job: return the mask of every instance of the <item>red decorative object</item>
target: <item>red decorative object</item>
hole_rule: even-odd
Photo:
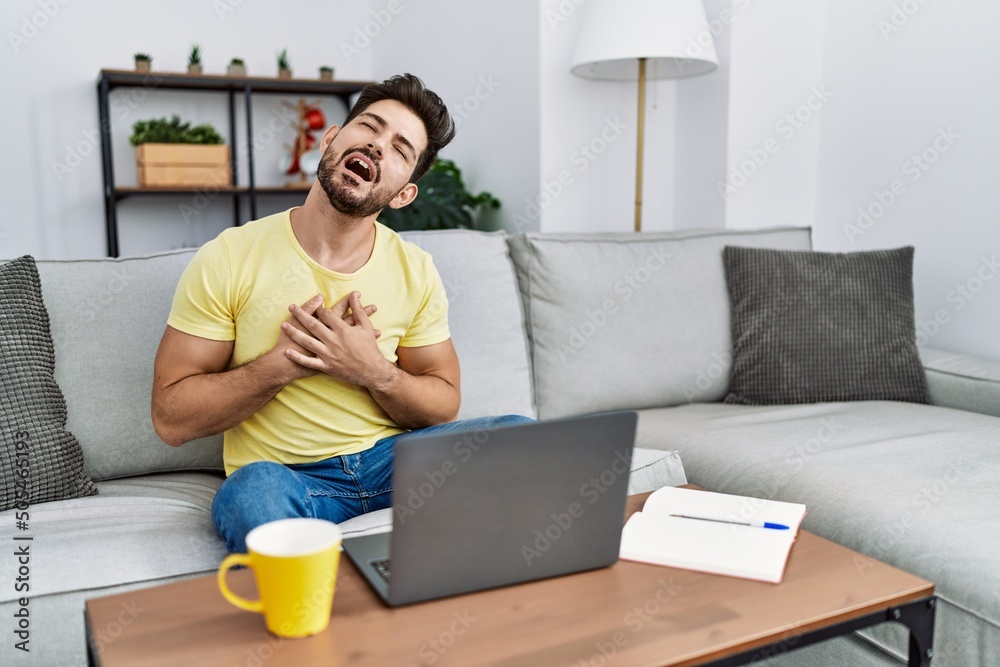
[[[300,98],[296,106],[284,101],[285,106],[296,109],[297,114],[296,131],[295,139],[292,145],[285,144],[286,152],[279,163],[279,169],[289,176],[299,175],[298,181],[287,184],[291,187],[307,187],[311,185],[310,181],[315,175],[320,156],[317,144],[317,138],[311,132],[316,131],[323,131],[326,127],[326,119],[318,101],[308,104]]]

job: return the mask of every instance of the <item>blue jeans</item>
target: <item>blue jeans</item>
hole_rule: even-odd
[[[373,447],[358,453],[333,457],[312,463],[288,465],[267,461],[258,461],[239,468],[223,482],[213,501],[212,516],[216,530],[225,541],[229,552],[246,552],[245,538],[251,529],[268,522],[293,517],[319,518],[339,523],[358,515],[391,506],[393,462],[393,444],[402,433],[378,440]],[[529,418],[515,415],[463,420],[416,430],[408,433],[435,433],[493,428],[533,421]]]

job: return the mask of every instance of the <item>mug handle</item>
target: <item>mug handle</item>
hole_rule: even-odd
[[[234,594],[228,587],[226,581],[226,573],[233,567],[237,565],[251,566],[251,558],[249,554],[229,554],[224,559],[218,570],[217,577],[218,586],[222,594],[230,603],[239,608],[248,611],[259,613],[264,613],[263,604],[261,600],[251,601]]]

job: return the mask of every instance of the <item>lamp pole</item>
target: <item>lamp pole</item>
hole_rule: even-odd
[[[641,232],[642,202],[643,168],[644,123],[645,103],[646,71],[646,58],[638,58],[638,103],[637,136],[636,169],[635,219],[635,232]]]

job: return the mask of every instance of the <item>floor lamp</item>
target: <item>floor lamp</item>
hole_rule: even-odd
[[[620,81],[638,79],[638,114],[635,211],[635,232],[641,231],[645,92],[646,78],[665,79],[695,76],[713,71],[718,65],[714,44],[701,0],[590,0],[584,8],[583,23],[571,65],[572,74],[585,78]]]

